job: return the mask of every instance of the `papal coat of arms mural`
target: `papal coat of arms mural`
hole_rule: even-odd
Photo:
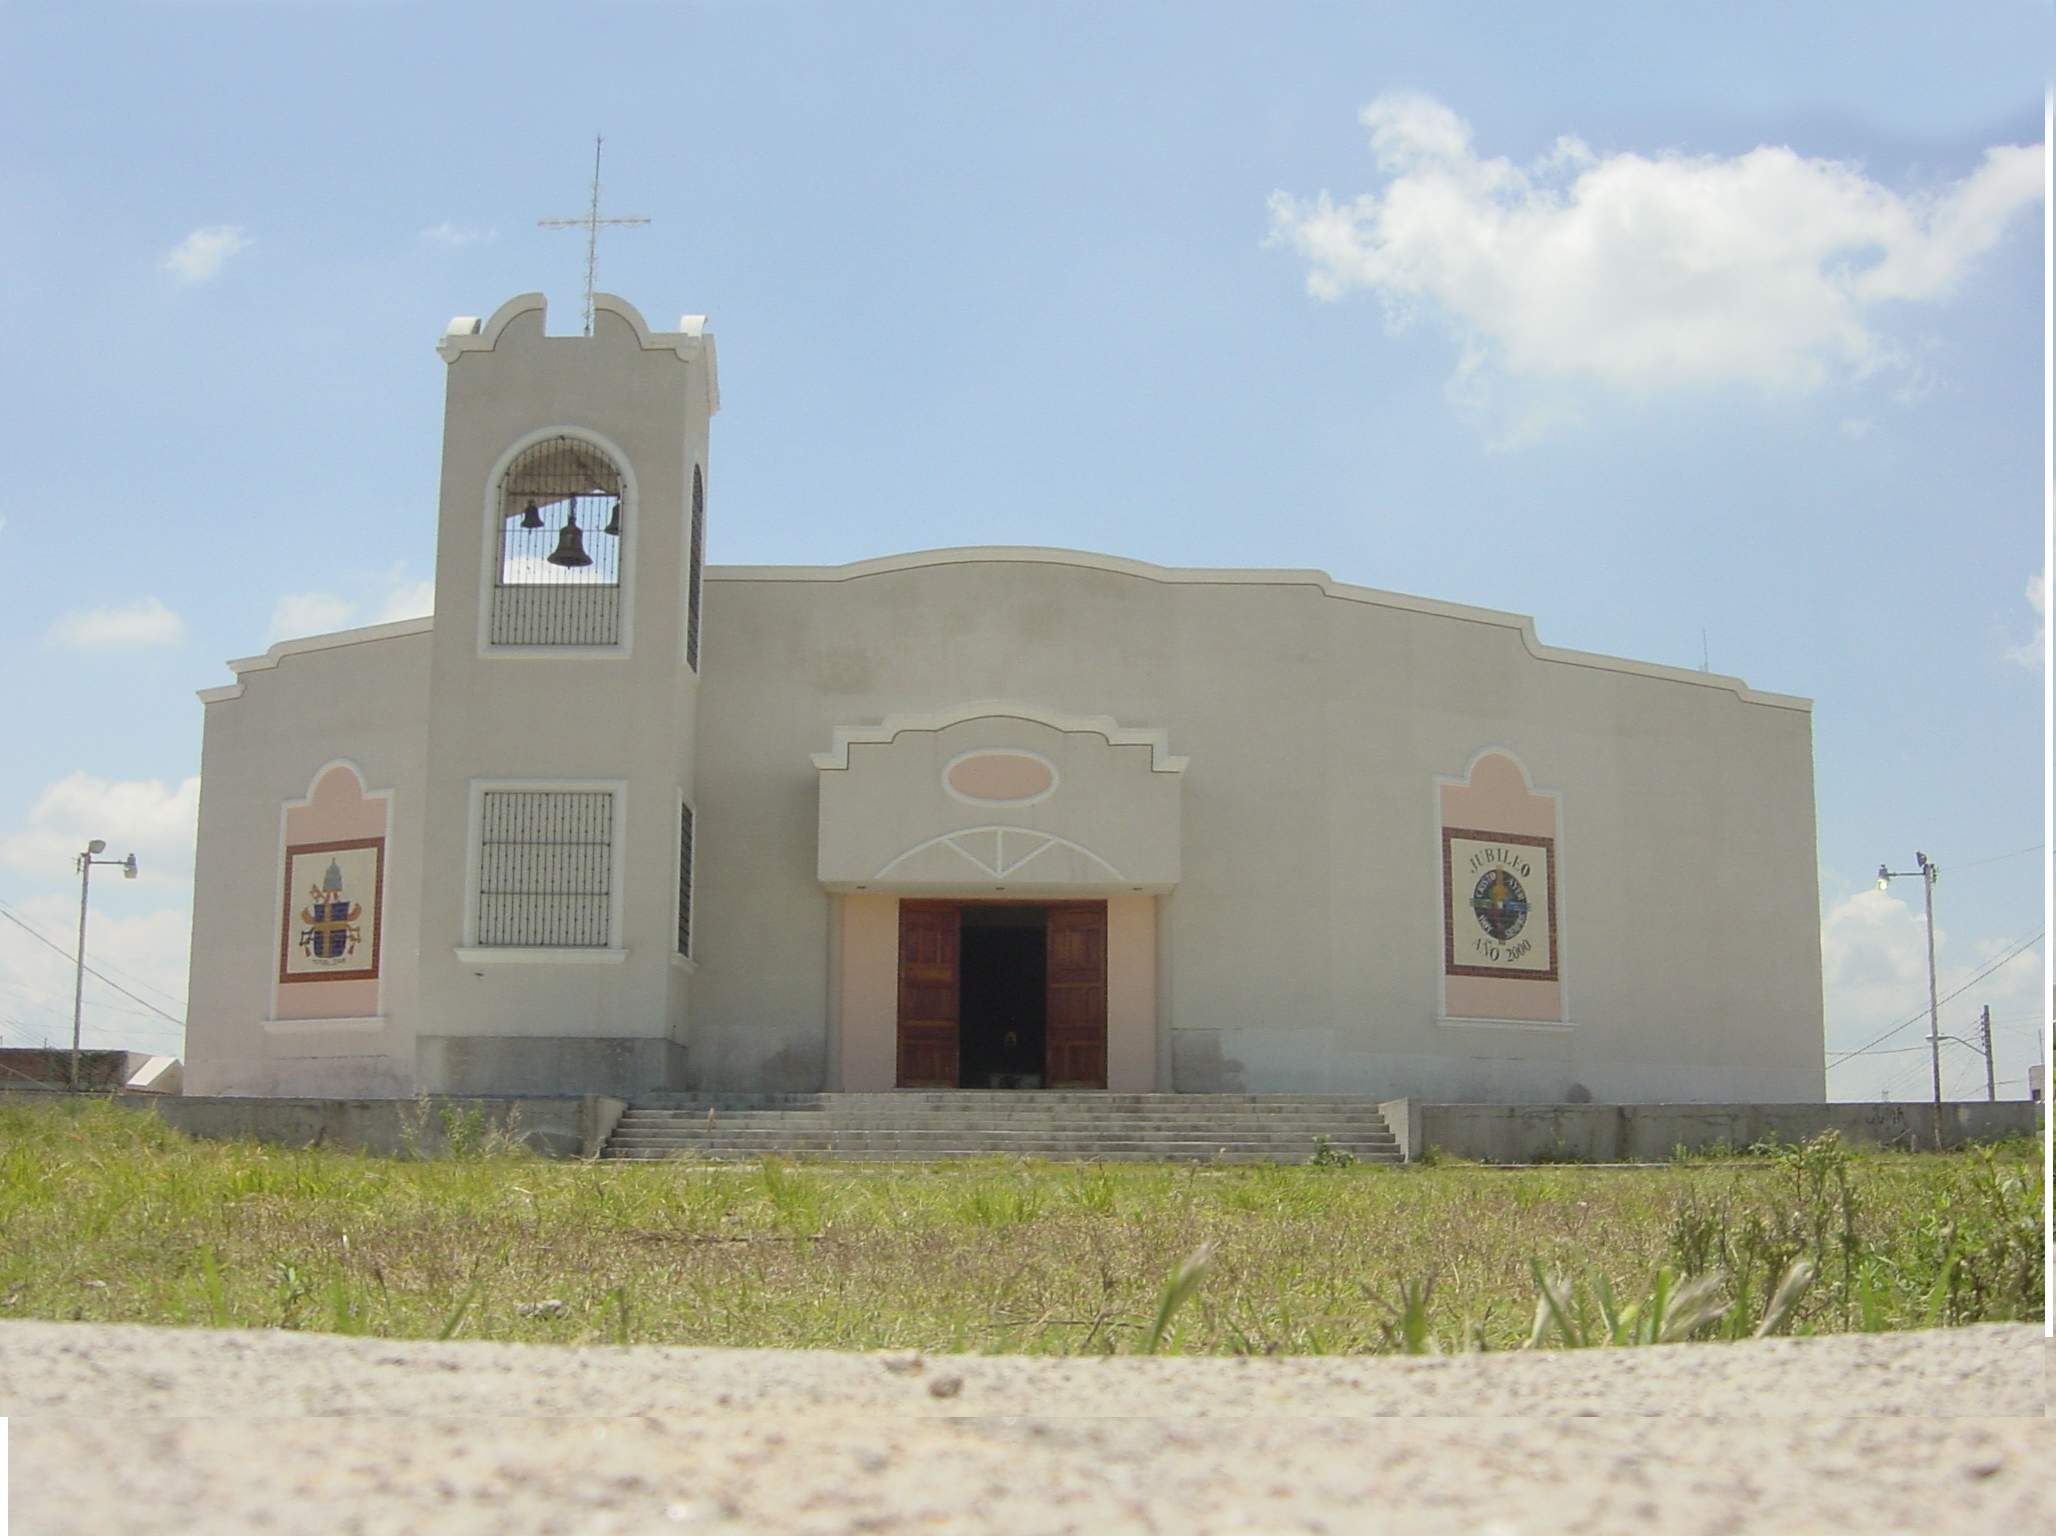
[[[1443,832],[1445,967],[1447,974],[1553,980],[1558,977],[1553,839],[1446,827]]]
[[[380,838],[293,846],[286,849],[285,898],[281,939],[279,981],[298,983],[375,978],[379,973],[379,926],[382,900],[384,839]]]

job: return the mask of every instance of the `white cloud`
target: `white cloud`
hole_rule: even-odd
[[[432,615],[434,605],[435,585],[432,579],[414,582],[406,582],[395,586],[370,621],[374,623],[387,623]]]
[[[184,639],[187,627],[181,617],[153,596],[123,606],[77,611],[59,618],[45,636],[52,643],[81,650],[111,650],[176,645]]]
[[[296,638],[336,631],[351,626],[355,609],[349,600],[335,594],[323,592],[309,592],[283,596],[274,607],[270,627],[272,640]]]
[[[1831,904],[1823,918],[1821,938],[1829,1061],[1911,1018],[1917,1021],[1881,1043],[1894,1054],[1860,1057],[1829,1071],[1829,1091],[1838,1096],[1877,1097],[1881,1083],[1916,1081],[1906,1097],[1925,1098],[1930,1093],[1926,1051],[1928,984],[1925,920],[1915,879],[1912,897],[1868,887]],[[1943,998],[1967,988],[1939,1008],[1943,1034],[1973,1039],[1976,1014],[1985,1005],[2000,1019],[2040,1018],[2046,1005],[2040,948],[2032,946],[1980,980],[1971,979],[2011,947],[2001,938],[1952,947],[1948,929],[1936,924],[1937,992]],[[1983,1095],[1983,1067],[1979,1056],[1944,1041],[1945,1093]],[[1995,1029],[1999,1079],[2021,1077],[2028,1059],[2039,1059],[2038,1033]]]
[[[42,942],[12,922],[0,921],[0,1042],[10,1046],[70,1045],[75,971],[69,955],[76,940],[77,904],[75,888],[70,895],[50,895],[12,903],[13,911],[49,942]],[[112,891],[95,884],[87,938],[87,962],[174,1018],[183,1017],[190,941],[190,910],[184,905],[139,912],[145,894],[116,880]],[[183,1031],[168,1020],[89,975],[83,992],[82,1045],[184,1055]]]
[[[420,238],[426,243],[452,248],[457,248],[474,243],[489,243],[497,240],[497,230],[489,227],[465,226],[446,221],[421,230]]]
[[[253,244],[239,225],[215,225],[195,229],[163,256],[162,266],[184,283],[208,282],[218,276],[227,261]]]
[[[1462,373],[1641,390],[1732,382],[1772,391],[1812,390],[1828,380],[1902,366],[1873,324],[1880,305],[1945,298],[1967,269],[2041,193],[2041,147],[1996,146],[1971,175],[1930,195],[1900,195],[1856,166],[1767,145],[1734,157],[1624,153],[1602,156],[1568,136],[1531,167],[1477,154],[1466,121],[1428,96],[1383,95],[1361,111],[1383,186],[1345,202],[1272,195],[1272,238],[1306,259],[1308,291],[1327,301],[1361,290],[1377,295],[1395,329],[1425,310],[1445,318],[1462,346]]]
[[[319,591],[287,595],[274,606],[269,635],[273,641],[316,635],[354,627],[388,623],[433,615],[434,581],[409,579],[402,565],[397,565],[376,578],[375,590],[366,598],[356,599],[332,592]]]
[[[2005,654],[2009,660],[2038,671],[2044,666],[2047,607],[2046,576],[2038,571],[2031,574],[2025,588],[2026,599],[2033,610],[2037,620],[2033,638],[2022,645],[2008,648]]]
[[[1873,434],[1877,426],[1872,419],[1865,417],[1849,417],[1841,420],[1838,425],[1841,433],[1845,436],[1855,440],[1860,440]]]
[[[199,792],[197,776],[175,783],[153,780],[110,780],[79,771],[48,785],[31,806],[24,827],[0,839],[0,863],[27,874],[59,880],[67,878],[73,858],[93,837],[107,840],[109,857],[121,857],[135,851],[147,880],[182,883],[190,879]]]

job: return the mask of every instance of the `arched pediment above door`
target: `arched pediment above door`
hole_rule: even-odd
[[[929,895],[1047,897],[1169,891],[1180,878],[1182,780],[1186,759],[1169,754],[1164,732],[1124,727],[1105,717],[1070,717],[1024,704],[984,703],[837,730],[832,748],[813,757],[820,779],[819,878],[828,889]]]

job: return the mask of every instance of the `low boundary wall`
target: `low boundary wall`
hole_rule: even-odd
[[[1431,1147],[1447,1155],[1498,1163],[1567,1162],[1655,1162],[1669,1159],[1678,1148],[1699,1151],[1726,1146],[1739,1151],[1764,1140],[1791,1145],[1833,1129],[1852,1145],[1925,1149],[1933,1145],[1933,1105],[1907,1102],[1775,1104],[1443,1104],[1400,1098],[1379,1105],[1407,1160],[1416,1161]],[[1942,1137],[1945,1148],[2040,1133],[2042,1104],[2026,1101],[1944,1103]]]
[[[152,1110],[178,1131],[206,1139],[245,1139],[291,1146],[323,1145],[389,1156],[439,1157],[450,1153],[453,1129],[461,1139],[490,1130],[512,1136],[542,1155],[554,1157],[596,1156],[626,1107],[623,1100],[598,1095],[476,1098],[458,1097],[426,1100],[223,1097],[120,1093],[107,1096],[119,1104]],[[48,1091],[0,1091],[0,1103],[48,1101]]]
[[[1563,1105],[1438,1104],[1400,1098],[1379,1104],[1404,1158],[1417,1162],[1431,1148],[1451,1156],[1497,1163],[1572,1162],[1664,1162],[1678,1149],[1746,1148],[1761,1141],[1794,1144],[1833,1128],[1853,1145],[1923,1149],[1932,1145],[1932,1106],[1914,1103]],[[458,1097],[426,1100],[202,1097],[153,1093],[116,1093],[113,1101],[154,1111],[177,1130],[207,1139],[246,1139],[292,1146],[324,1145],[390,1156],[440,1157],[451,1152],[451,1132],[474,1139],[489,1130],[511,1135],[545,1157],[597,1157],[627,1106],[610,1096]],[[1952,1147],[2040,1133],[2043,1105],[2027,1101],[1969,1101],[1943,1105],[1943,1145]],[[50,1089],[0,1090],[0,1104],[50,1100]]]

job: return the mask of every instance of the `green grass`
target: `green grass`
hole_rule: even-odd
[[[2043,1265],[2040,1149],[2027,1141],[1952,1155],[1850,1155],[1831,1139],[1734,1163],[1688,1162],[1649,1169],[1091,1166],[985,1161],[924,1166],[581,1164],[494,1153],[489,1139],[458,1159],[425,1162],[185,1139],[145,1112],[93,1100],[0,1108],[0,1317],[291,1328],[393,1337],[1013,1352],[1385,1352],[1638,1342],[1754,1333],[1874,1330],[2041,1317]]]

